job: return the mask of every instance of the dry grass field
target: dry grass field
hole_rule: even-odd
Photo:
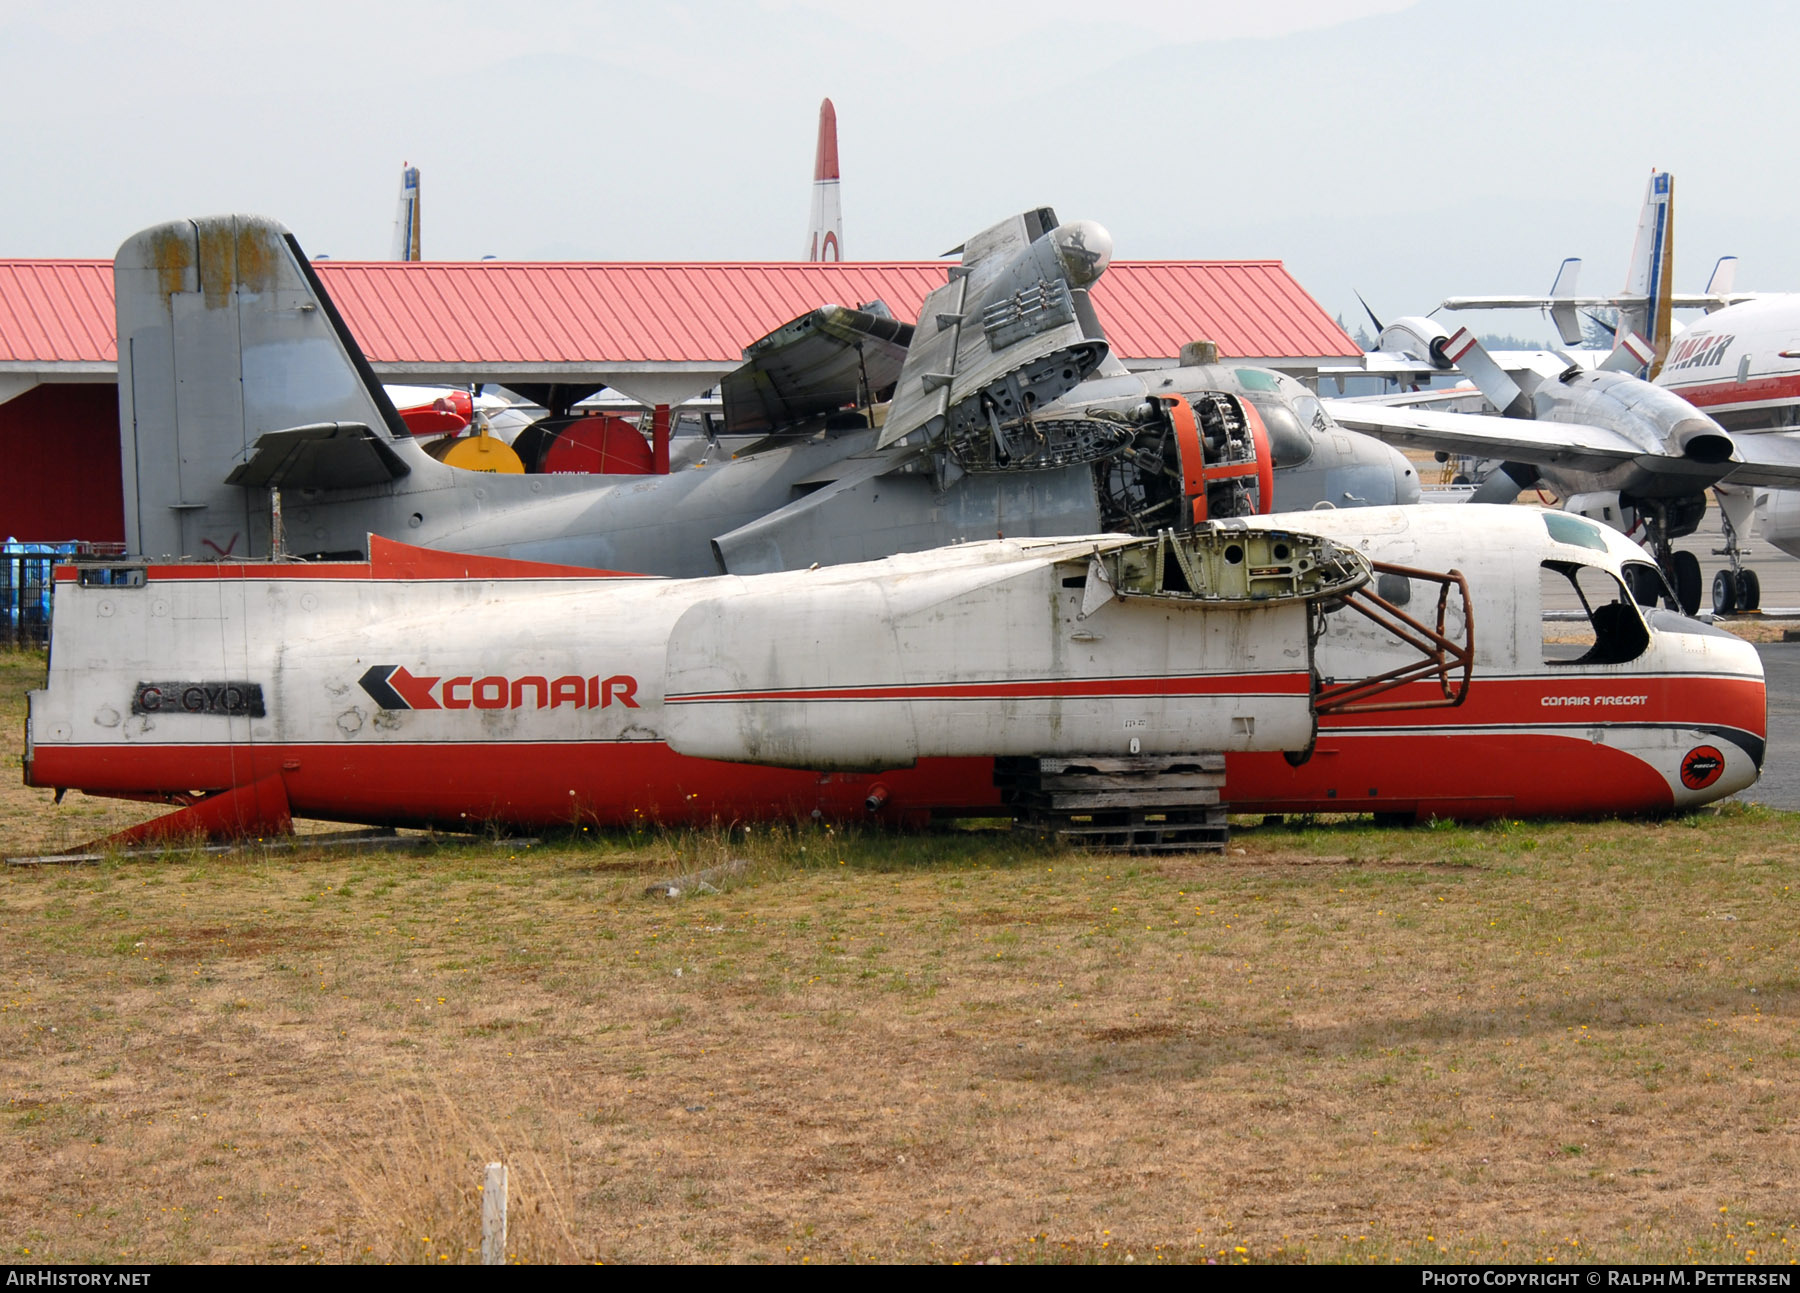
[[[1787,1261],[1800,1254],[1799,839],[1792,816],[1740,808],[1667,822],[1377,830],[1355,822],[1242,829],[1225,861],[1100,858],[1060,852],[998,830],[895,837],[813,830],[438,844],[388,853],[197,854],[0,872],[0,1244],[6,1261],[472,1262],[478,1243],[480,1165],[501,1158],[512,1166],[512,1249],[519,1261]],[[5,852],[73,844],[131,816],[18,787],[19,694],[42,663],[27,655],[0,662]],[[750,863],[714,893],[648,898],[648,882],[734,857]]]

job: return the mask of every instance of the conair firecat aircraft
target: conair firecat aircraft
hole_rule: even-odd
[[[369,533],[471,554],[666,575],[745,573],[863,560],[965,540],[1117,531],[1144,535],[1247,512],[1414,501],[1418,478],[1397,450],[1339,429],[1308,390],[1278,373],[1210,361],[1134,376],[1112,357],[1087,295],[1111,259],[1106,231],[1039,208],[972,236],[916,327],[866,311],[827,306],[750,345],[744,367],[724,382],[725,429],[758,442],[703,466],[627,475],[489,474],[437,462],[413,441],[291,235],[270,220],[240,215],[162,225],[129,238],[116,257],[122,443],[128,548],[139,554],[234,558],[269,554],[276,490],[287,553],[365,557]]]
[[[57,568],[47,687],[31,694],[24,765],[27,784],[172,803],[177,811],[122,838],[278,831],[292,814],[357,823],[464,827],[811,817],[904,821],[1007,811],[1008,756],[1077,766],[1225,751],[1224,801],[1237,811],[1339,811],[1446,817],[1659,812],[1695,806],[1753,784],[1764,752],[1765,687],[1752,646],[1670,612],[1642,610],[1625,588],[1642,550],[1587,519],[1521,508],[1413,506],[1224,519],[1154,536],[988,541],[833,568],[669,581],[444,554],[373,539],[369,561],[72,565]],[[1577,592],[1589,621],[1539,640],[1547,588]],[[1177,779],[1158,812],[1186,805]]]

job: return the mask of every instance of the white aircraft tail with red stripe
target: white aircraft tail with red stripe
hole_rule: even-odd
[[[842,261],[843,234],[839,189],[839,168],[835,108],[828,97],[821,102],[811,204],[810,230],[806,261]]]

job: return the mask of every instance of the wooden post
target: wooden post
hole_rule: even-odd
[[[486,1265],[506,1265],[507,1223],[507,1168],[503,1163],[495,1162],[487,1164],[483,1190],[481,1264]]]

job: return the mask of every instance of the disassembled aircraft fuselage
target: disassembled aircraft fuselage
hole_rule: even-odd
[[[27,783],[182,804],[176,815],[135,834],[269,831],[294,815],[380,824],[508,825],[874,816],[891,822],[1004,810],[996,756],[1125,757],[1226,750],[1228,800],[1236,811],[1370,811],[1427,817],[1658,812],[1700,804],[1755,782],[1765,738],[1763,673],[1749,644],[1666,612],[1642,612],[1624,588],[1638,548],[1584,519],[1521,509],[1409,507],[1236,518],[1150,539],[996,540],[846,567],[698,580],[616,578],[377,544],[372,562],[133,565],[59,569],[47,687],[30,698]],[[1572,582],[1590,613],[1589,646],[1572,650],[1540,642],[1541,578]]]

